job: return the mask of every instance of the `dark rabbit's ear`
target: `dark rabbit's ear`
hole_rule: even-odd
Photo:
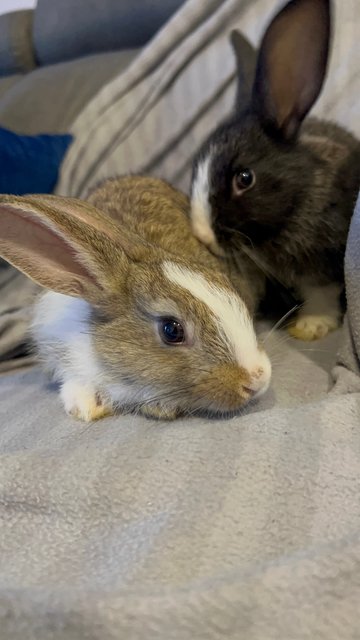
[[[272,128],[286,139],[290,139],[296,135],[301,123],[320,93],[326,72],[330,37],[330,0],[291,0],[274,18],[265,33],[260,48],[253,91],[253,105],[264,126]]]
[[[251,97],[251,92],[254,81],[257,57],[257,53],[255,49],[248,39],[243,36],[239,31],[233,30],[230,35],[230,40],[236,59],[237,81],[237,91],[236,95],[235,108],[241,110],[249,101]]]
[[[121,285],[121,276],[126,276],[128,260],[128,249],[132,247],[132,241],[123,234],[119,236],[116,227],[100,212],[86,202],[53,196],[32,196],[26,197],[0,196],[0,256],[5,259],[40,285],[60,293],[84,298],[90,301],[98,299],[100,291],[108,291],[116,273],[116,286]]]

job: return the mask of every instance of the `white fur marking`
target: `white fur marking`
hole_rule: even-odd
[[[191,218],[193,233],[200,241],[211,249],[215,254],[222,255],[223,253],[217,242],[214,232],[211,225],[211,210],[209,200],[209,173],[211,158],[211,153],[207,157],[198,164],[194,181],[192,186],[191,205]]]
[[[111,402],[107,399],[103,397],[97,392],[95,388],[90,385],[85,385],[81,382],[79,383],[76,379],[72,379],[65,382],[61,388],[60,394],[66,413],[85,422],[90,422],[104,417],[113,413]]]
[[[96,380],[99,376],[99,371],[92,345],[92,341],[89,329],[90,306],[85,300],[72,297],[51,291],[47,291],[37,302],[32,327],[32,332],[48,365],[55,371],[55,378],[60,381],[71,377],[88,380]]]
[[[254,327],[247,308],[245,304],[236,294],[211,284],[202,275],[198,273],[170,262],[165,262],[163,267],[166,277],[172,282],[188,291],[196,298],[204,303],[209,309],[216,322],[219,334],[225,342],[228,348],[238,364],[250,370],[259,365],[259,352]]]
[[[323,286],[314,286],[303,283],[300,289],[301,293],[304,298],[304,303],[299,312],[294,325],[289,328],[290,335],[305,340],[313,340],[321,338],[339,327],[341,318],[340,297],[342,288],[339,284],[335,283]]]

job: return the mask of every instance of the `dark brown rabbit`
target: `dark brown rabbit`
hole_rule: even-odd
[[[195,235],[215,252],[224,253],[246,271],[252,263],[250,276],[256,282],[259,300],[265,290],[264,273],[290,290],[303,304],[290,331],[296,337],[307,340],[319,338],[338,326],[341,318],[340,295],[343,288],[343,261],[348,229],[360,183],[360,144],[352,135],[337,125],[312,118],[301,124],[320,93],[326,72],[330,38],[330,0],[291,0],[272,20],[263,37],[257,57],[250,44],[237,32],[232,33],[232,42],[238,62],[238,89],[234,114],[213,132],[200,151],[194,163],[192,186],[192,224]]]

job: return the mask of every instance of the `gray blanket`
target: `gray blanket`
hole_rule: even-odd
[[[359,381],[360,325],[360,200],[351,227],[346,258],[348,313],[344,329],[311,346],[287,338],[283,330],[271,335],[267,343],[274,363],[273,389],[245,414],[229,421],[184,420],[169,424],[152,422],[132,416],[110,418],[90,426],[79,425],[64,415],[56,395],[36,369],[0,377],[0,567],[0,637],[8,640],[219,640],[223,638],[238,640],[352,640],[359,637],[358,610],[360,598],[360,386]],[[186,189],[193,150],[232,102],[234,66],[226,36],[236,24],[256,40],[274,4],[273,0],[190,0],[126,72],[105,88],[73,125],[77,140],[66,160],[58,191],[81,196],[101,178],[130,169],[162,174]],[[356,103],[359,93],[357,0],[338,0],[334,55],[328,84],[317,111],[337,118],[360,134]]]

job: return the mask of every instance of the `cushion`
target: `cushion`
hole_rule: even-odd
[[[6,129],[0,128],[0,193],[6,193],[18,195],[29,193],[48,193],[52,192],[57,181],[59,166],[72,139],[71,135],[50,135],[28,136],[18,135]]]
[[[29,71],[36,66],[32,38],[33,10],[24,10],[4,14],[0,16],[0,75],[7,75],[16,73]]]
[[[13,75],[8,75],[0,77],[0,101],[2,100],[3,96],[7,96],[6,95],[10,89],[18,83],[22,78],[22,74],[11,74]]]
[[[99,52],[139,47],[148,41],[154,34],[178,8],[184,0],[132,0],[60,0],[38,0],[34,18],[34,42],[37,58],[41,64],[49,64]]]
[[[137,55],[139,50],[121,51],[99,54],[46,67],[38,68],[18,80],[7,92],[0,101],[0,125],[23,134],[54,133],[61,133],[68,132],[74,120],[79,113],[97,92],[101,88],[117,75],[122,73]]]

